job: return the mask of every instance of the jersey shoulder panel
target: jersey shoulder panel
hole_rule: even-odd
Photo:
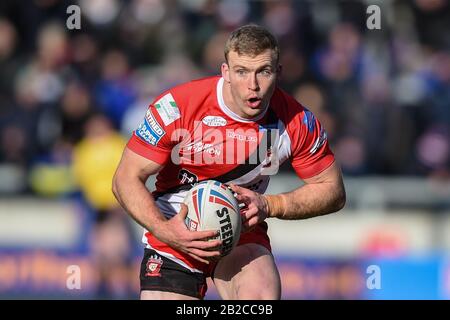
[[[302,105],[291,96],[282,90],[277,88],[271,101],[271,105],[279,118],[283,123],[289,136],[291,145],[291,163],[298,176],[303,179],[311,177],[318,174],[330,166],[334,161],[334,156],[329,147],[326,132],[319,121],[312,112]]]
[[[286,126],[297,117],[301,116],[301,114],[304,110],[304,107],[296,100],[290,95],[283,90],[277,87],[271,100],[270,104],[272,108],[277,115],[279,119],[283,121]]]
[[[181,110],[185,112],[191,112],[196,110],[191,110],[190,106],[195,105],[201,105],[209,98],[216,99],[216,90],[217,82],[220,78],[217,76],[193,80],[183,84],[182,84],[171,89],[169,91],[173,96],[179,105]]]
[[[206,108],[214,104],[216,100],[216,85],[219,77],[209,77],[184,83],[174,87],[164,92],[155,98],[149,107],[144,118],[139,126],[134,132],[127,146],[134,151],[144,157],[162,164],[166,163],[173,147],[182,140],[184,133],[188,130],[192,129],[193,124],[200,113],[201,109]]]

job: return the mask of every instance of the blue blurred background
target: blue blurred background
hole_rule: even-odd
[[[63,298],[134,299],[138,297],[138,272],[142,247],[140,243],[142,231],[118,206],[111,192],[111,179],[127,139],[140,122],[148,105],[157,94],[177,84],[196,78],[218,74],[223,60],[223,47],[230,30],[253,21],[267,27],[279,38],[283,70],[281,85],[314,113],[326,128],[332,148],[343,169],[348,195],[348,204],[341,213],[304,221],[269,221],[274,254],[282,274],[283,299],[450,299],[450,116],[450,5],[448,0],[333,1],[173,0],[83,0],[77,1],[35,0],[31,1],[1,1],[0,6],[0,298]],[[283,165],[278,175],[273,177],[268,192],[283,192],[295,188],[299,182],[289,165]],[[66,27],[67,9],[72,3],[81,7],[81,29],[70,30]],[[381,30],[369,30],[366,25],[368,6],[374,4],[381,8]],[[81,273],[81,289],[67,288],[71,265],[78,266]],[[212,284],[207,299],[217,299],[217,294]],[[150,179],[148,185],[151,190],[154,180]]]

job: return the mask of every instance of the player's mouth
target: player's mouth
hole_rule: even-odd
[[[247,107],[248,106],[253,109],[259,108],[259,107],[261,103],[261,99],[257,97],[253,97],[246,100]]]

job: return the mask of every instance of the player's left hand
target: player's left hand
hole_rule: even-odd
[[[266,199],[260,194],[249,189],[232,184],[229,185],[232,191],[237,194],[235,196],[239,203],[243,203],[246,207],[241,208],[242,228],[242,232],[248,231],[254,228],[258,224],[264,221],[268,216],[268,204]]]

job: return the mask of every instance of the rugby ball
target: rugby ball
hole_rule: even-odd
[[[227,186],[220,182],[213,180],[208,180],[199,183],[189,190],[183,202],[188,206],[188,211],[185,223],[190,231],[218,230],[220,234],[216,239],[222,239],[221,256],[225,256],[230,253],[232,249],[236,246],[240,238],[241,226],[241,219],[239,205],[231,190],[229,190]]]

